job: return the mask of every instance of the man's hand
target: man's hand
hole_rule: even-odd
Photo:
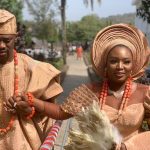
[[[6,110],[7,111],[11,113],[17,113],[23,116],[27,116],[28,115],[32,112],[32,108],[30,107],[28,103],[28,99],[26,95],[23,95],[19,96],[14,96],[9,98],[4,104],[4,106]]]

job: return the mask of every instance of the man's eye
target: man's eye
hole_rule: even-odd
[[[2,40],[4,43],[8,43],[12,41],[14,39],[12,38],[3,38]]]
[[[8,43],[12,40],[10,39],[4,39],[5,44],[6,43]]]

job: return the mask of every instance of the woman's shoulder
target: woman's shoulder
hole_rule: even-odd
[[[95,92],[99,92],[100,91],[102,86],[102,82],[90,82],[92,83],[87,83],[86,85],[89,89],[95,93]]]
[[[95,92],[99,92],[101,90],[102,86],[102,82],[93,82],[85,84],[89,89],[95,93]],[[145,93],[145,90],[150,90],[150,86],[148,85],[143,84],[135,82],[133,82],[133,87],[136,87],[136,92],[137,90],[143,92],[144,91]]]
[[[140,92],[147,90],[149,90],[150,86],[148,85],[143,84],[139,83],[135,83],[135,81],[134,84],[136,84],[137,88],[137,90],[142,91]]]
[[[88,89],[89,89],[99,98],[100,93],[102,86],[102,82],[93,82],[86,84],[86,85]]]
[[[25,54],[19,53],[18,54],[19,59],[21,62],[21,64],[25,66],[26,70],[30,71],[28,72],[39,73],[39,72],[43,74],[43,75],[45,74],[49,76],[50,74],[52,78],[53,77],[60,75],[60,71],[54,67],[54,66],[49,63],[39,61],[32,58]]]
[[[150,86],[139,83],[133,82],[132,94],[131,98],[132,97],[134,101],[138,102],[142,102],[143,103],[148,95],[150,95]]]

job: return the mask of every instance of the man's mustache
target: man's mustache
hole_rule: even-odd
[[[7,49],[5,48],[0,48],[0,51],[7,51]]]

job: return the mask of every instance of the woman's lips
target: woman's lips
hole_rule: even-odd
[[[126,74],[122,72],[117,72],[116,71],[115,76],[120,77],[122,77]]]

